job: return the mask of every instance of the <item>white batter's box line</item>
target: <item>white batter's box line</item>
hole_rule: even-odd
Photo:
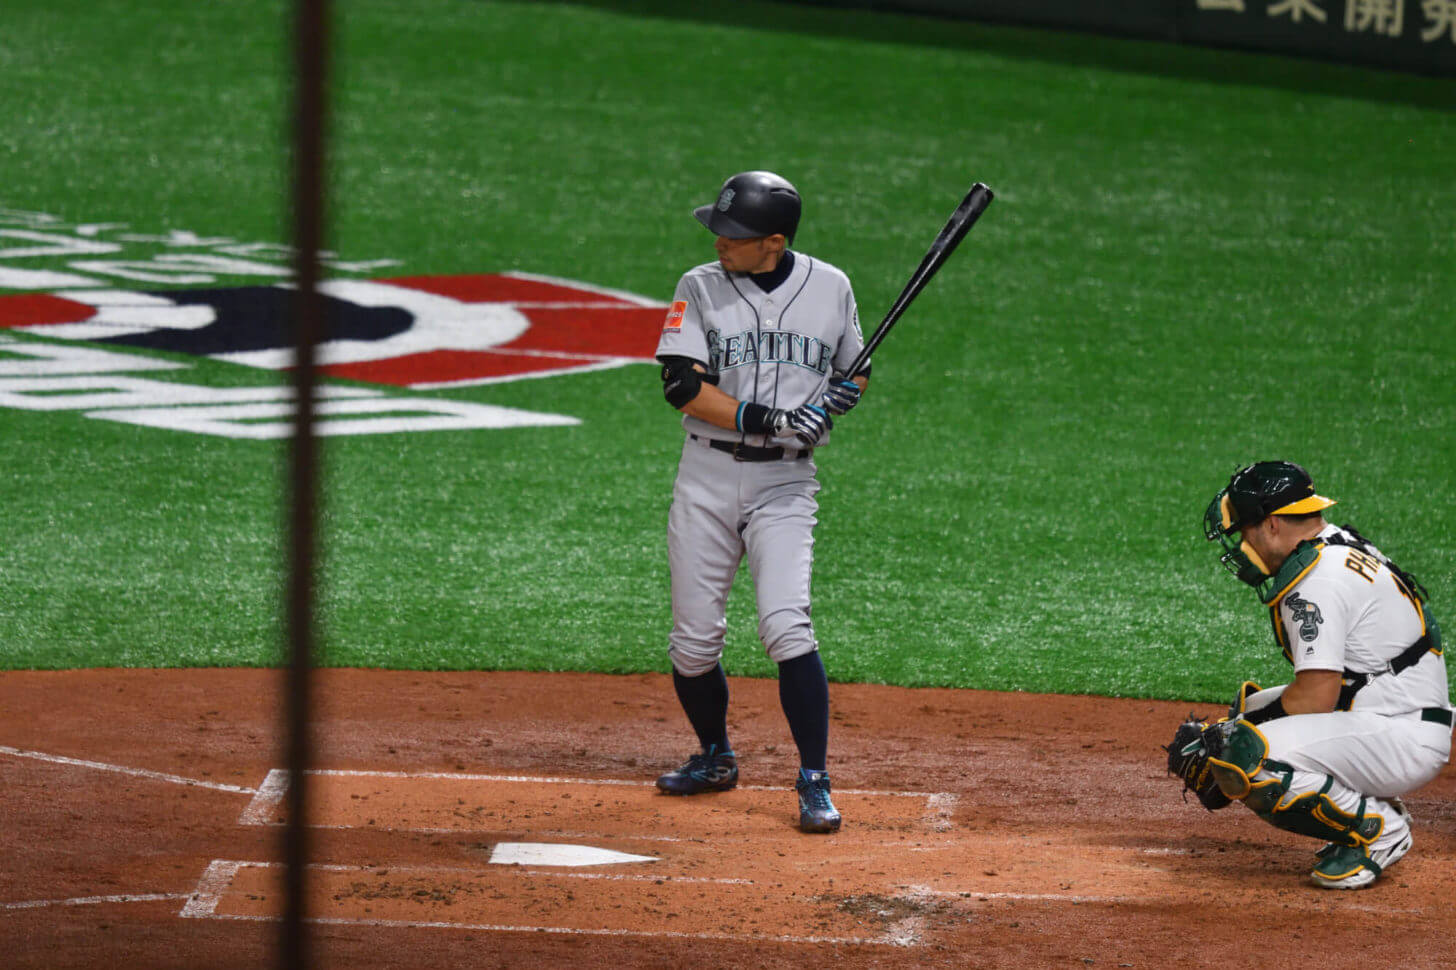
[[[314,830],[337,831],[354,831],[365,829],[371,832],[403,833],[429,835],[459,836],[494,830],[464,829],[457,826],[394,826],[323,823],[310,822],[307,827]],[[864,848],[897,848],[907,852],[927,852],[942,851],[953,848],[960,843],[953,840],[934,845],[927,845],[922,837],[913,845],[909,845],[905,839],[885,840],[856,840],[856,846]],[[616,842],[679,843],[701,842],[703,838],[694,836],[645,834],[639,833],[613,833],[608,837]],[[556,840],[601,840],[605,836],[599,831],[588,831],[561,829],[534,829],[529,834],[533,837]],[[737,836],[715,834],[712,838],[713,844],[763,846],[763,835],[749,835]],[[252,824],[270,828],[286,828],[287,821],[260,821]],[[796,828],[791,828],[792,837],[799,841],[803,838]]]
[[[757,881],[752,879],[723,877],[701,877],[654,873],[620,873],[574,872],[557,869],[540,869],[523,866],[491,864],[493,872],[481,867],[415,865],[309,863],[307,869],[326,872],[369,873],[383,875],[440,874],[458,876],[482,876],[508,873],[513,876],[536,876],[553,878],[608,881],[729,885],[756,885]],[[213,891],[221,883],[223,892],[240,869],[263,869],[284,868],[286,863],[231,860],[212,860],[196,890],[190,894],[174,894],[176,898],[204,898],[221,894]]]
[[[238,818],[237,825],[265,825],[284,798],[288,787],[288,771],[284,769],[272,769],[267,774],[264,780]]]
[[[396,928],[464,930],[477,932],[546,933],[565,935],[675,939],[707,939],[738,942],[749,941],[815,945],[831,944],[848,945],[905,946],[902,941],[879,938],[852,938],[809,936],[760,936],[741,934],[510,925],[336,917],[321,917],[304,920],[314,925],[360,926]],[[179,914],[183,918],[221,919],[260,922],[280,922],[280,916],[216,913],[221,900],[239,871],[245,868],[267,868],[282,867],[280,863],[213,860],[204,872],[195,891],[185,897],[188,901]],[[354,871],[378,870],[385,867],[347,867],[311,865],[308,868]],[[414,871],[391,867],[390,872]]]
[[[31,751],[0,745],[0,754],[33,759],[56,764],[87,768],[195,787],[241,794],[254,794],[255,788],[202,780],[161,772]]]
[[[904,892],[907,897],[962,899],[974,901],[997,900],[1033,901],[1112,904],[1131,903],[1150,903],[1166,898],[1155,896],[1101,895],[965,890],[941,890],[920,886],[904,886]]]
[[[182,918],[205,918],[214,916],[223,894],[227,892],[240,869],[260,865],[241,861],[213,860],[204,871],[195,890],[187,897],[188,901],[179,913]]]
[[[115,903],[166,901],[188,899],[189,893],[150,893],[148,894],[125,894],[76,897],[63,899],[35,900],[4,903],[0,903],[0,910],[19,910],[59,906],[63,907]]]
[[[954,827],[953,816],[959,797],[951,793],[936,793],[927,796],[927,810],[923,821],[934,831],[948,831]]]
[[[906,896],[935,897],[982,901],[1004,900],[1030,902],[1066,902],[1074,905],[1087,904],[1120,905],[1132,903],[1154,905],[1168,902],[1168,895],[1139,896],[1131,895],[1101,895],[965,890],[941,890],[918,886],[903,886]],[[1386,916],[1413,916],[1424,915],[1425,909],[1421,907],[1386,907],[1367,905],[1349,905],[1341,901],[1340,911],[1366,912]],[[1325,895],[1312,892],[1304,897],[1295,897],[1282,906],[1320,912],[1328,912],[1330,901]]]
[[[722,933],[561,927],[555,926],[510,925],[357,918],[329,917],[325,918],[308,918],[303,921],[313,925],[409,929],[436,929],[484,932],[686,940],[710,940],[724,942],[777,943],[801,945],[882,946],[904,948],[908,944],[896,939],[811,936],[731,934]],[[280,922],[282,917],[258,915],[226,914],[209,914],[204,918],[240,921],[265,922]]]
[[[325,777],[440,780],[460,780],[469,782],[623,786],[639,788],[653,786],[654,782],[638,780],[479,774],[443,772],[412,772],[345,769],[309,769],[307,775]],[[239,816],[237,824],[256,826],[279,825],[270,820],[286,795],[288,787],[288,770],[275,768],[270,770],[258,789],[239,789],[255,795]],[[949,793],[939,793],[844,789],[838,794],[873,797],[902,797],[921,798],[927,801],[926,823],[935,831],[944,831],[951,827],[950,817],[959,796]],[[760,786],[744,785],[741,789],[752,791],[784,791],[788,786]],[[452,828],[424,829],[411,828],[407,831],[454,832]],[[354,826],[310,825],[314,828],[350,828]],[[672,837],[664,837],[663,841],[677,841]]]
[[[587,785],[607,785],[637,787],[654,787],[656,782],[639,779],[614,779],[578,777],[483,774],[460,772],[416,772],[352,769],[309,769],[308,775],[371,778],[422,779],[436,780],[445,779],[488,782]],[[875,797],[903,797],[927,799],[957,797],[951,794],[919,791],[896,791],[865,789],[836,789],[836,793]],[[792,790],[792,784],[780,785],[739,785],[737,789],[755,791],[777,791]],[[274,769],[269,776],[277,772],[287,773],[281,769]]]

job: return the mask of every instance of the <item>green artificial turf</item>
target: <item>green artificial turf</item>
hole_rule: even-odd
[[[733,171],[770,167],[796,182],[806,200],[798,247],[842,267],[854,281],[866,330],[872,330],[967,187],[984,180],[997,200],[877,354],[872,388],[823,453],[813,615],[832,679],[1223,701],[1243,677],[1275,682],[1285,671],[1254,593],[1223,572],[1199,530],[1202,508],[1238,465],[1275,456],[1303,462],[1336,508],[1431,588],[1437,616],[1456,601],[1456,514],[1448,497],[1456,453],[1456,285],[1449,270],[1456,83],[1299,60],[766,2],[561,3],[359,0],[338,7],[331,145],[330,244],[345,260],[396,260],[376,276],[534,271],[667,299],[680,272],[711,257],[710,239],[689,215]],[[667,670],[665,520],[681,433],[650,366],[429,393],[574,416],[578,427],[330,438],[324,444],[322,651],[326,664],[416,668]],[[262,664],[278,661],[285,447],[140,428],[60,413],[0,409],[5,522],[0,528],[0,667]],[[266,242],[287,241],[287,18],[282,3],[16,0],[0,45],[0,208]],[[773,676],[755,638],[751,591],[743,577],[730,605],[729,673]],[[279,375],[203,360],[184,379],[219,384],[282,381]],[[64,269],[63,257],[3,261],[0,265]]]

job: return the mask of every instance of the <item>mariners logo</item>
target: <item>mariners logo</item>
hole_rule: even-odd
[[[1302,641],[1309,642],[1315,640],[1319,633],[1319,625],[1324,621],[1321,612],[1316,604],[1300,597],[1296,592],[1286,598],[1285,603],[1289,607],[1291,620],[1299,625],[1299,633]]]
[[[87,416],[240,437],[280,437],[286,435],[286,388],[208,388],[120,375],[126,372],[187,368],[140,351],[180,353],[272,370],[286,370],[295,363],[289,322],[295,292],[278,285],[194,290],[75,289],[0,297],[0,407],[42,410],[84,409]],[[329,281],[321,285],[326,332],[316,355],[321,375],[416,391],[472,386],[652,362],[665,304],[630,294],[546,276],[507,274]],[[392,397],[358,387],[323,387],[324,396],[352,400],[324,401],[321,411],[354,415],[324,434],[579,423],[577,419],[464,402]],[[374,406],[415,414],[415,420],[364,421]],[[7,338],[6,333],[24,333],[40,340]]]

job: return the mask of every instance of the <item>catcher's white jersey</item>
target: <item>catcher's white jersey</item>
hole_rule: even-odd
[[[1371,679],[1355,696],[1351,710],[1382,714],[1400,714],[1449,705],[1446,667],[1443,655],[1428,651],[1417,664],[1394,676],[1388,672],[1388,664],[1426,632],[1423,610],[1380,559],[1351,546],[1327,545],[1307,572],[1282,596],[1277,609],[1294,670],[1349,670],[1371,674]],[[1332,523],[1321,531],[1320,538],[1343,534]]]
[[[1423,609],[1383,562],[1383,556],[1344,545],[1325,545],[1314,562],[1273,605],[1277,611],[1276,631],[1296,670],[1349,670],[1370,675],[1347,711],[1283,716],[1258,725],[1269,745],[1269,755],[1294,769],[1281,783],[1286,787],[1276,810],[1289,810],[1302,800],[1327,798],[1339,811],[1356,818],[1373,813],[1383,820],[1371,852],[1391,851],[1410,840],[1410,813],[1397,798],[1434,780],[1449,759],[1451,731],[1445,658],[1428,650],[1417,663],[1396,675],[1388,665],[1427,631]],[[1288,685],[1263,690],[1248,698],[1249,710],[1260,709],[1281,695]],[[1279,778],[1266,764],[1256,775],[1260,785]],[[1350,536],[1335,525],[1326,525],[1319,537]]]
[[[729,273],[716,261],[692,268],[679,280],[655,356],[682,356],[698,361],[719,378],[718,388],[736,399],[785,410],[820,401],[832,371],[846,372],[864,345],[851,284],[844,273],[832,265],[797,252],[787,279],[766,293],[747,274]],[[683,417],[684,430],[703,438],[729,439],[760,447],[778,443],[760,435],[738,435],[689,416]],[[818,446],[828,444],[827,433]]]

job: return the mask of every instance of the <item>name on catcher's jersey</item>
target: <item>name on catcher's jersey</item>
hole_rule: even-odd
[[[1351,709],[1391,715],[1449,704],[1445,657],[1430,651],[1416,664],[1397,675],[1389,673],[1388,664],[1425,633],[1423,613],[1413,598],[1380,559],[1352,546],[1326,545],[1307,573],[1284,594],[1277,607],[1294,670],[1349,670],[1371,674],[1369,682],[1356,695]],[[1321,538],[1342,533],[1333,523],[1320,532]]]
[[[681,356],[697,361],[718,378],[718,388],[736,399],[788,410],[819,401],[832,374],[846,372],[864,345],[851,284],[842,270],[798,252],[788,277],[770,292],[763,291],[747,274],[729,273],[717,261],[694,267],[679,280],[656,352],[657,356]],[[699,436],[738,439],[737,435],[686,415],[683,428]],[[773,444],[766,437],[749,435],[742,439],[752,445]]]

